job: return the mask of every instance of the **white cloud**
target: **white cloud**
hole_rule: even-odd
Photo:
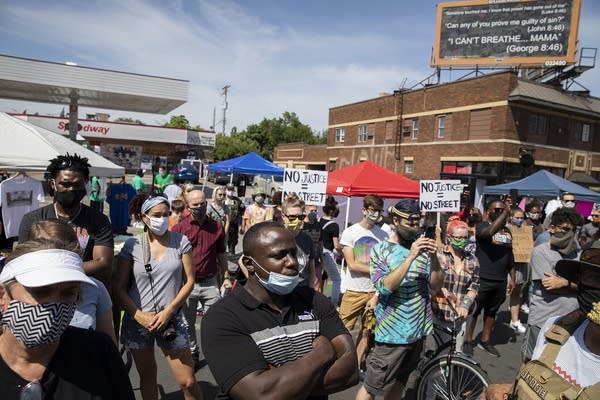
[[[280,116],[283,111],[295,111],[302,121],[319,130],[327,126],[328,108],[377,96],[379,92],[390,92],[399,87],[405,78],[409,88],[432,72],[428,65],[433,36],[435,8],[428,4],[422,15],[400,15],[386,19],[389,28],[370,30],[368,24],[381,23],[373,20],[364,21],[366,26],[340,32],[324,29],[308,29],[283,20],[269,21],[252,9],[252,1],[246,6],[231,0],[215,2],[210,0],[157,2],[137,0],[82,2],[14,2],[0,4],[0,35],[8,39],[0,43],[0,53],[60,62],[73,61],[81,65],[190,80],[189,102],[173,111],[170,115],[185,114],[193,125],[212,126],[213,108],[217,107],[217,122],[221,119],[220,89],[226,84],[231,85],[227,115],[229,129],[234,126],[240,130],[263,119]],[[600,32],[594,18],[586,15],[584,9],[580,39],[583,45],[594,46]],[[59,112],[63,105],[27,105],[2,99],[0,109],[7,111],[26,108],[30,111]],[[170,116],[139,114],[110,110],[111,117],[131,116],[152,124],[166,122]],[[597,72],[591,71],[582,76],[597,88],[600,84]]]

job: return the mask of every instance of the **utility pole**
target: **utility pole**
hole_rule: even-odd
[[[222,89],[222,108],[223,112],[222,125],[222,134],[225,135],[226,129],[226,111],[228,107],[227,98],[228,89],[232,86],[228,85],[225,85]]]

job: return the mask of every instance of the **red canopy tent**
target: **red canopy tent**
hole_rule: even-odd
[[[383,198],[419,198],[419,182],[408,178],[369,161],[365,161],[334,171],[328,173],[327,188],[327,194],[343,196],[365,196],[371,194],[376,194]]]
[[[372,194],[377,194],[387,202],[392,199],[403,198],[419,198],[419,182],[410,179],[400,174],[396,173],[370,161],[365,161],[334,171],[328,173],[327,186],[327,194],[347,197],[345,215],[343,226],[347,226],[350,214],[351,202],[351,197],[362,197]],[[341,199],[338,199],[340,206],[344,203]]]

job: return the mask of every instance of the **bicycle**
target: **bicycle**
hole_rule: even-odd
[[[439,347],[434,351],[426,352],[427,361],[419,367],[420,375],[417,386],[417,399],[422,400],[426,399],[463,400],[479,399],[486,389],[490,382],[486,373],[476,361],[464,354],[456,351],[456,336],[460,330],[457,326],[458,319],[454,319],[452,328],[444,328],[445,332],[451,335],[451,339],[444,343],[436,343]]]

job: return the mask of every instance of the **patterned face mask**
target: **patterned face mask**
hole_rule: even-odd
[[[1,323],[8,326],[14,336],[29,348],[56,342],[68,326],[73,316],[76,309],[76,303],[58,303],[28,304],[12,299],[6,311],[2,316]]]

